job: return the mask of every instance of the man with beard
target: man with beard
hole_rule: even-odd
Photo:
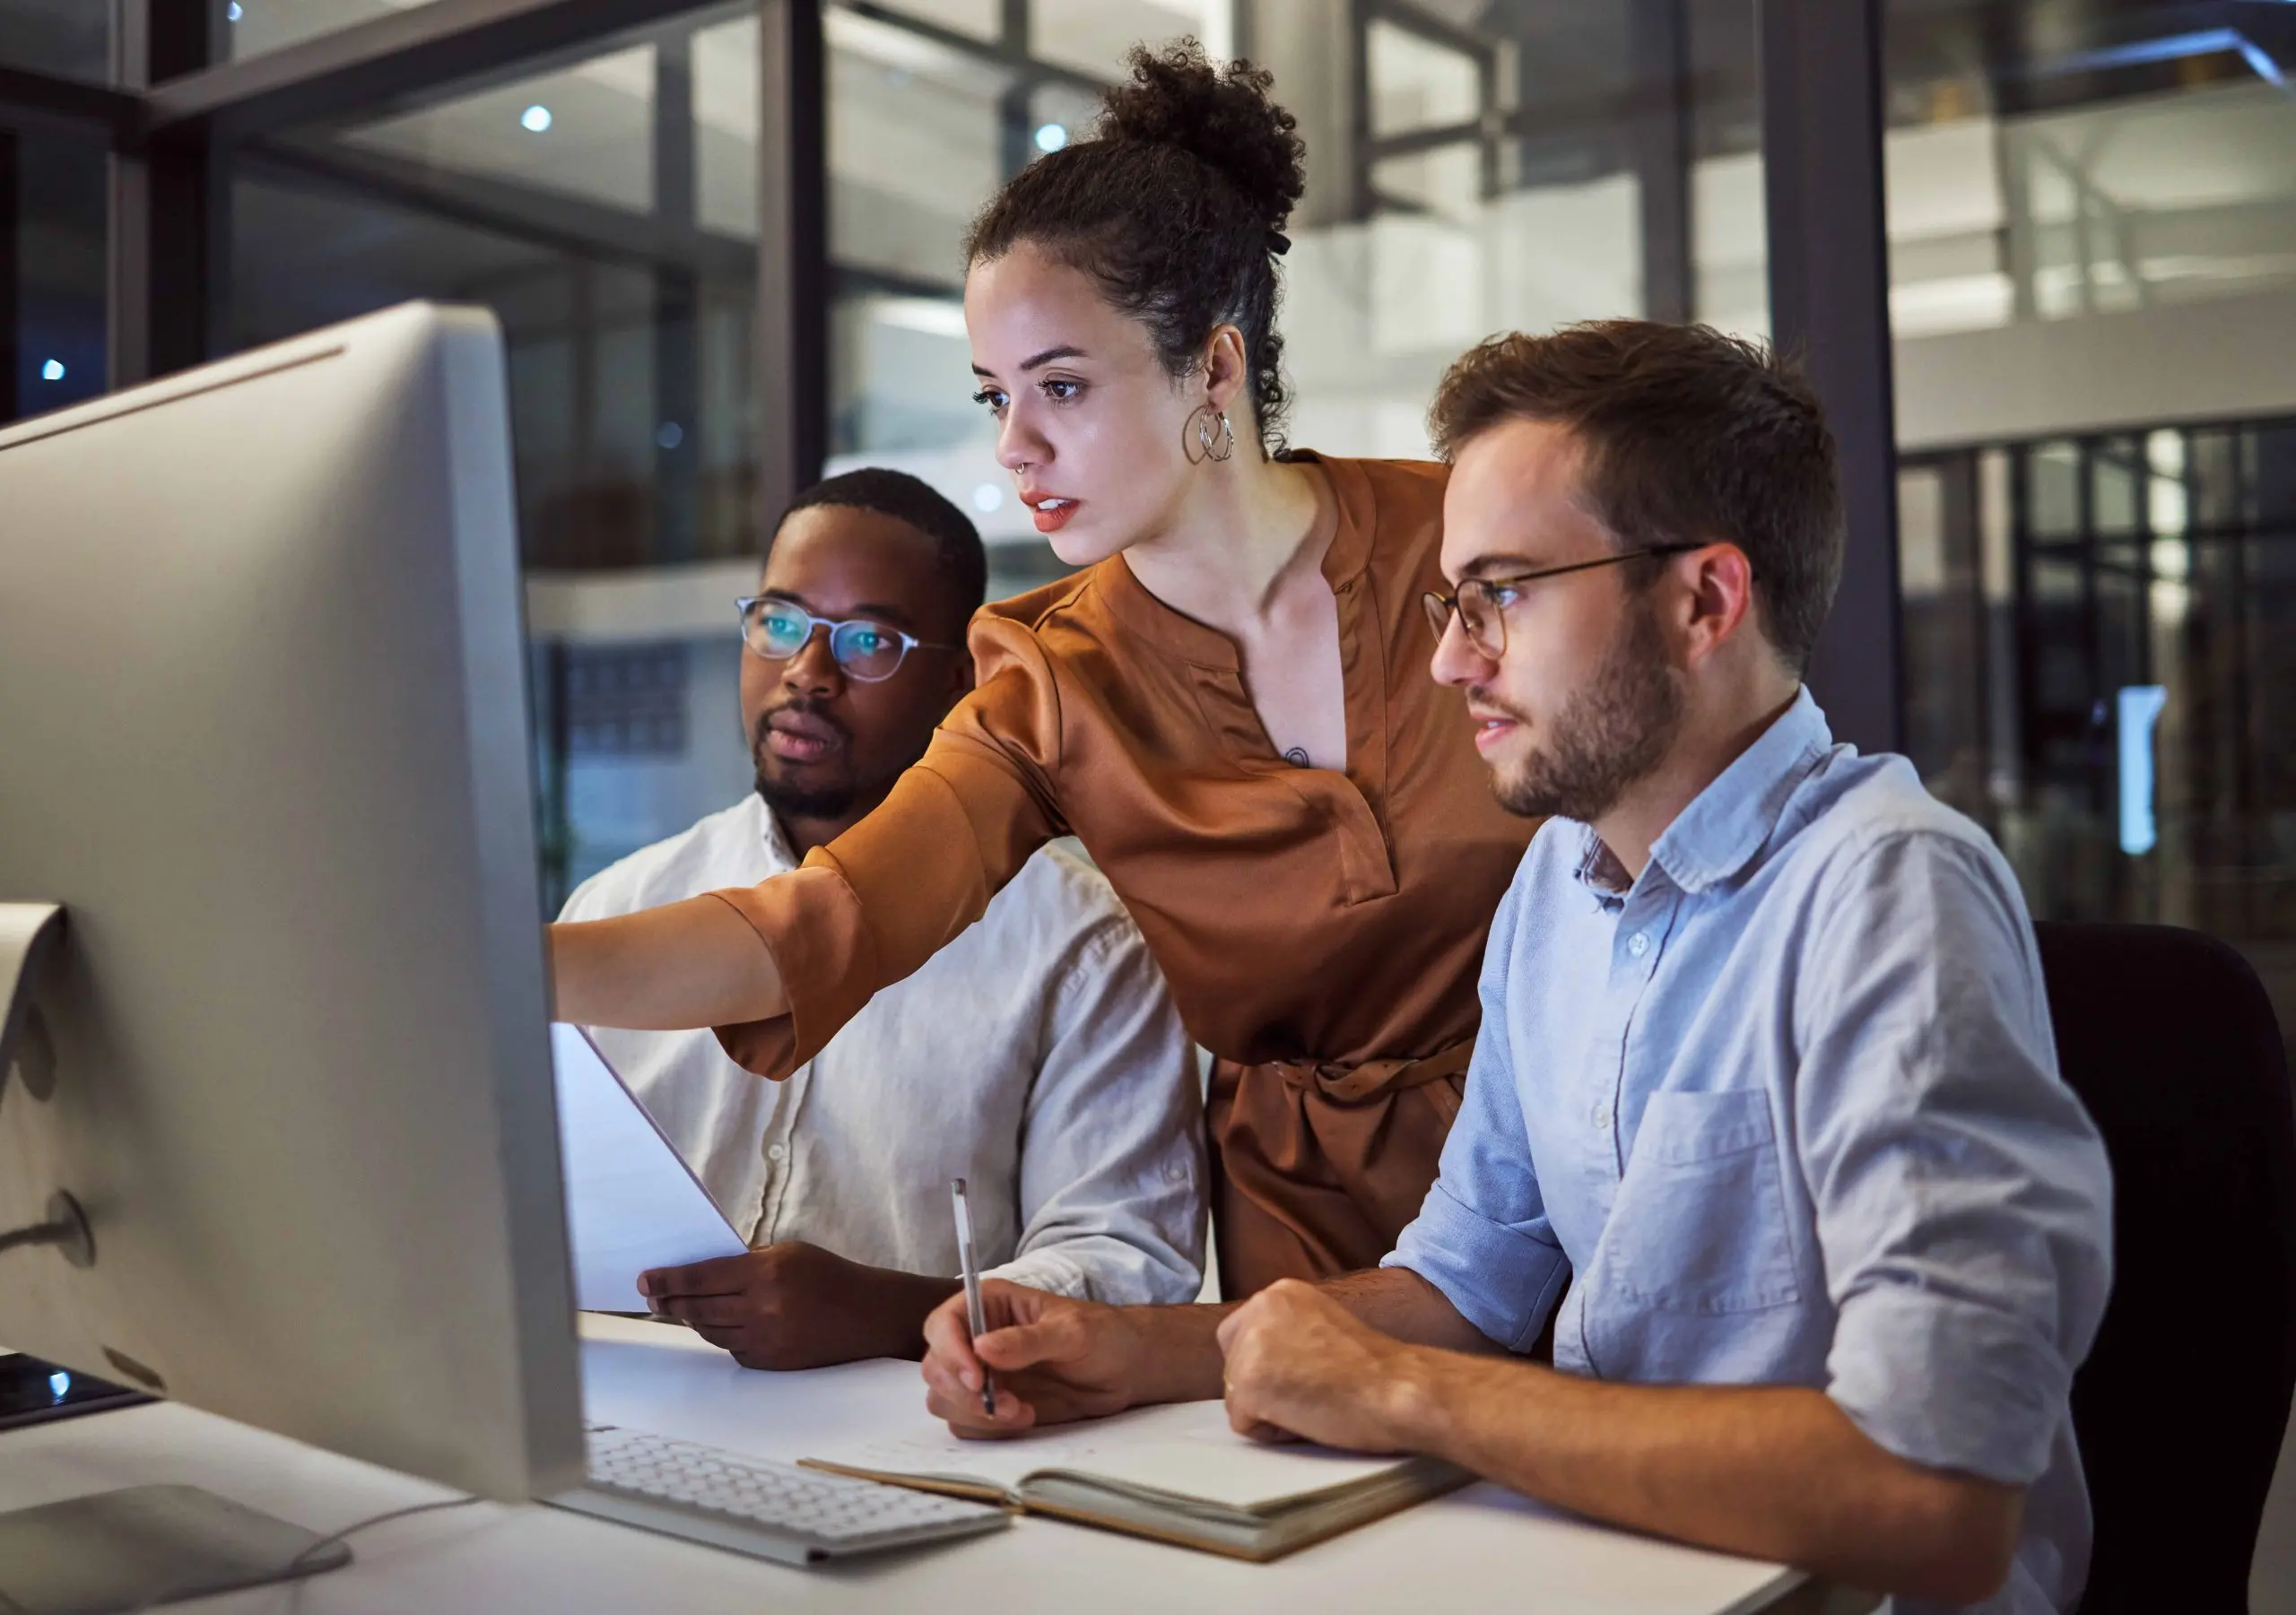
[[[787,1082],[764,1082],[729,1060],[709,1031],[591,1030],[599,1046],[753,1247],[746,1255],[643,1274],[648,1304],[752,1367],[783,1368],[922,1351],[922,1319],[959,1285],[950,1180],[966,1177],[979,1261],[1011,1283],[1106,1302],[1179,1301],[1199,1292],[1205,1215],[1199,1099],[1193,1051],[1140,933],[1100,873],[1058,844],[1040,851],[962,937],[875,999]],[[831,478],[800,495],[778,527],[755,597],[743,602],[742,718],[755,761],[755,794],[598,873],[571,895],[561,918],[598,919],[769,878],[861,821],[924,751],[934,726],[973,681],[964,630],[985,595],[986,553],[970,520],[916,477],[873,468]]]
[[[929,1404],[956,1428],[987,1436],[1149,1401],[1222,1394],[1237,1429],[1374,1451],[1428,1451],[1566,1509],[1721,1550],[1795,1563],[1917,1608],[2063,1611],[2082,1593],[2091,1525],[2066,1397],[2109,1289],[2110,1182],[2100,1137],[2058,1074],[2037,951],[2014,876],[1980,829],[1928,796],[1905,760],[1837,746],[1801,677],[1839,577],[1840,512],[1832,446],[1815,398],[1788,364],[1710,330],[1620,321],[1491,340],[1451,369],[1432,411],[1437,442],[1456,466],[1447,493],[1434,676],[1462,690],[1502,804],[1546,816],[1495,918],[1482,977],[1483,1027],[1438,1180],[1380,1269],[1311,1286],[1286,1280],[1234,1308],[1095,1308],[996,1288],[978,1341],[944,1307],[927,1324]],[[997,1373],[994,1417],[977,1393],[983,1361]],[[1553,1368],[1523,1360],[1551,1324]]]

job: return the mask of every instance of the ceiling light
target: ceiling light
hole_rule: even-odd
[[[552,116],[548,108],[540,104],[527,106],[519,117],[520,126],[530,132],[539,134],[551,129],[553,121]]]
[[[869,306],[870,317],[881,324],[937,337],[963,341],[968,334],[961,304],[952,298],[895,297],[873,300]]]
[[[1034,143],[1040,152],[1048,153],[1061,149],[1067,143],[1068,132],[1065,126],[1057,123],[1048,123],[1038,127],[1034,134]]]
[[[57,360],[49,359],[41,366],[40,374],[43,379],[51,382],[59,381],[65,378],[66,372],[65,365]]]
[[[240,21],[244,14],[243,6],[236,0],[231,0],[226,10],[227,20],[233,22]]]
[[[1004,501],[1004,491],[994,483],[985,482],[976,486],[972,492],[971,499],[976,510],[984,515],[992,514],[1000,508]]]

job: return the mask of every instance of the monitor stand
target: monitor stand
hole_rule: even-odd
[[[152,1485],[95,1494],[0,1515],[0,1600],[13,1615],[123,1615],[184,1599],[294,1579],[341,1567],[353,1557],[348,1544],[249,1509],[194,1486]]]
[[[55,1088],[56,1059],[52,1040],[37,1003],[40,984],[61,953],[65,927],[65,908],[53,903],[0,902],[0,1101],[13,1083],[34,1101],[47,1101]],[[91,1267],[95,1255],[91,1233],[79,1204],[66,1190],[54,1191],[39,1223],[0,1230],[0,1254],[23,1246],[53,1246],[75,1267]]]
[[[0,902],[0,1093],[4,1093],[13,1077],[37,1099],[45,1099],[53,1088],[54,1053],[33,1003],[41,980],[61,951],[65,926],[65,909],[55,903]]]
[[[339,1567],[352,1558],[348,1545],[189,1486],[148,1486],[109,1491],[0,1515],[0,1603],[15,1615],[121,1615],[182,1599],[297,1578]],[[62,950],[65,920],[59,905],[0,902],[0,1103],[13,1086],[25,1090],[17,1102],[47,1100],[56,1083],[54,1050],[34,1000],[42,978]],[[85,1218],[72,1195],[59,1189],[51,1196],[41,1223],[0,1232],[0,1262],[20,1246],[52,1246],[74,1266],[91,1266],[96,1254]]]

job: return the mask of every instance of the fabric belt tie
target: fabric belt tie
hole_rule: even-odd
[[[1273,1062],[1261,1068],[1278,1072],[1288,1087],[1314,1090],[1332,1104],[1352,1105],[1455,1077],[1464,1077],[1473,1056],[1474,1039],[1468,1038],[1427,1056],[1374,1060],[1352,1066],[1326,1062]]]
[[[1413,1217],[1435,1177],[1444,1141],[1458,1111],[1474,1041],[1469,1038],[1423,1057],[1375,1059],[1357,1064],[1300,1060],[1244,1065],[1220,1059],[1213,1071],[1207,1109],[1217,1170],[1214,1205],[1223,1297],[1238,1299],[1283,1277],[1318,1279],[1374,1265]]]

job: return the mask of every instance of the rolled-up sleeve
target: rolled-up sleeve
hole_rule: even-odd
[[[1047,1044],[1029,1099],[1020,1165],[1021,1238],[1013,1258],[991,1272],[1013,1282],[1111,1304],[1170,1304],[1195,1300],[1201,1290],[1206,1206],[1201,1085],[1194,1049],[1138,929],[1119,911],[1081,938],[1074,955],[1048,963],[1051,989]]]
[[[801,867],[753,886],[712,892],[748,921],[772,958],[792,1009],[787,1015],[715,1029],[728,1056],[752,1072],[778,1081],[809,1060],[883,987],[905,978],[973,923],[1039,847],[1064,831],[1053,786],[1060,744],[1058,699],[1044,653],[1023,625],[986,616],[976,619],[969,638],[980,682],[944,719],[922,760],[903,774],[882,804],[836,840],[810,853]]]
[[[1445,1142],[1437,1181],[1382,1265],[1410,1270],[1437,1287],[1467,1321],[1492,1341],[1520,1353],[1532,1346],[1569,1278],[1569,1265],[1551,1225],[1527,1142],[1510,1039],[1508,984],[1521,905],[1521,873],[1494,918],[1479,984],[1482,1019],[1459,1114]]]
[[[2058,1073],[2037,949],[2006,866],[1988,850],[1944,834],[1898,832],[1858,850],[1830,885],[1796,1015],[1802,1049],[1795,1101],[1799,1151],[1838,1324],[1827,1364],[1827,1394],[1871,1439],[1909,1462],[2026,1485],[2042,1474],[2065,1418],[2072,1376],[2092,1341],[2110,1288],[2110,1177],[2098,1131]]]

